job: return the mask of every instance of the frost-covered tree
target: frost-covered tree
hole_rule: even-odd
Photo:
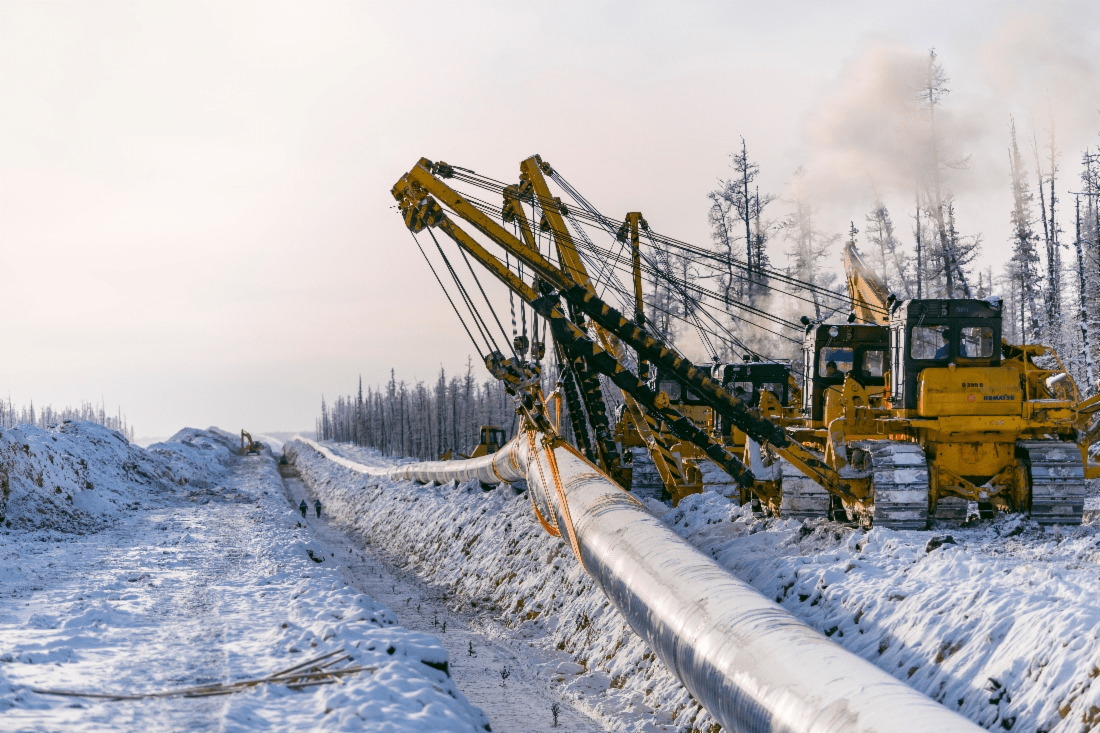
[[[756,183],[760,166],[748,157],[746,140],[742,137],[742,151],[730,154],[734,176],[720,182],[720,188],[708,194],[712,203],[710,214],[713,240],[720,252],[729,259],[723,288],[728,292],[736,288],[739,296],[751,299],[764,289],[768,264],[766,255],[767,227],[762,221],[763,210],[776,198],[770,194],[761,194]],[[734,272],[734,242],[743,241],[745,270],[744,276]]]
[[[893,222],[885,204],[880,200],[875,202],[874,208],[865,218],[866,223],[865,234],[868,242],[866,259],[888,290],[903,298],[909,298],[909,289],[907,279],[907,265],[904,254],[895,235]]]
[[[948,297],[973,297],[965,268],[976,252],[959,250],[964,244],[977,245],[973,240],[962,240],[952,226],[953,210],[951,195],[944,187],[943,172],[944,168],[960,168],[965,166],[965,160],[951,161],[944,159],[936,115],[942,100],[950,91],[947,85],[949,80],[933,49],[929,51],[925,74],[917,91],[917,99],[926,112],[926,130],[921,169],[924,209],[933,223],[932,237],[926,237],[923,243],[935,245],[927,248],[928,253],[927,262],[933,266],[930,271],[933,277],[943,277],[943,293]]]
[[[1058,151],[1056,146],[1054,121],[1051,120],[1046,150],[1048,168],[1044,170],[1037,137],[1033,137],[1033,151],[1038,181],[1038,190],[1046,256],[1046,273],[1045,304],[1047,326],[1057,345],[1061,344],[1061,307],[1063,295],[1062,282],[1062,267],[1059,237],[1061,230],[1057,222],[1056,209],[1059,200],[1056,193],[1056,183],[1058,172]]]
[[[815,225],[816,210],[809,200],[802,182],[805,175],[804,169],[799,168],[795,173],[792,189],[792,213],[784,223],[783,227],[789,246],[788,253],[790,274],[804,282],[827,288],[834,287],[836,277],[833,271],[824,266],[834,255],[834,246],[840,239],[840,235],[828,235],[818,230]],[[814,309],[814,319],[819,321],[829,314],[825,312],[824,305],[816,291],[811,290]]]
[[[457,453],[467,453],[479,440],[479,428],[483,425],[495,425],[510,433],[515,431],[514,405],[501,384],[493,378],[478,383],[470,359],[465,375],[448,379],[442,367],[432,389],[420,380],[412,384],[396,378],[396,372],[392,369],[390,381],[381,387],[367,387],[363,395],[340,396],[330,406],[322,398],[322,414],[317,421],[319,439],[353,443],[377,449],[387,455],[415,456],[424,459],[434,459],[449,449]],[[549,394],[554,385],[547,383],[544,390]],[[562,429],[567,431],[566,420]]]
[[[31,425],[43,429],[62,424],[66,421],[80,421],[93,422],[119,432],[132,442],[135,436],[134,427],[128,424],[126,418],[119,409],[116,415],[111,415],[106,412],[105,404],[96,405],[85,402],[76,407],[67,406],[58,410],[51,405],[41,406],[36,409],[32,399],[27,407],[16,408],[9,394],[6,401],[0,397],[0,426],[8,428],[18,425]]]
[[[1087,282],[1084,258],[1084,243],[1082,239],[1081,195],[1077,194],[1075,204],[1075,248],[1077,264],[1077,283],[1079,310],[1077,316],[1082,346],[1083,360],[1085,365],[1086,383],[1086,391],[1091,393],[1095,380],[1088,307]]]
[[[1014,324],[1019,326],[1019,334],[1025,343],[1038,343],[1040,335],[1039,310],[1038,301],[1041,294],[1038,285],[1039,257],[1035,247],[1038,238],[1033,229],[1034,219],[1032,211],[1033,196],[1028,186],[1026,172],[1018,146],[1015,122],[1010,116],[1010,140],[1009,155],[1013,209],[1011,213],[1012,233],[1012,255],[1009,264],[1012,287],[1011,291],[1018,320],[1014,317]]]

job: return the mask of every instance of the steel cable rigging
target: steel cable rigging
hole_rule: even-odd
[[[829,289],[800,279],[775,268],[751,268],[743,261],[735,257],[728,257],[650,230],[649,235],[654,241],[691,257],[697,264],[702,261],[712,262],[722,267],[731,266],[736,270],[739,280],[750,281],[744,273],[753,272],[764,276],[765,282],[750,280],[758,286],[809,303],[815,302],[802,294],[775,287],[769,281],[774,280],[799,290],[842,303],[850,303],[850,298],[846,293]],[[624,222],[603,215],[557,172],[553,171],[550,178],[577,204],[576,208],[563,206],[559,200],[541,201],[538,196],[532,196],[539,205],[566,209],[565,214],[581,222],[596,226],[614,236]],[[455,179],[494,193],[502,193],[505,184],[467,169],[453,168]],[[845,306],[839,305],[835,310],[840,310]]]

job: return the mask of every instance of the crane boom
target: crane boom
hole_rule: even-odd
[[[452,225],[441,228],[476,257],[495,275],[506,282],[515,277],[498,261],[451,221],[439,207],[441,203],[534,270],[545,283],[546,291],[528,302],[548,319],[557,339],[567,336],[574,353],[589,351],[584,357],[624,390],[628,384],[648,409],[663,410],[658,396],[620,364],[608,351],[593,342],[577,329],[571,330],[560,323],[565,315],[550,320],[556,304],[562,297],[601,327],[637,351],[639,357],[661,366],[677,381],[694,392],[733,425],[761,444],[769,446],[803,473],[831,492],[844,498],[857,499],[867,495],[870,483],[865,477],[843,478],[817,453],[791,438],[781,426],[759,416],[694,366],[674,348],[653,336],[597,297],[593,292],[524,244],[448,186],[436,173],[446,173],[451,167],[422,158],[392,189],[408,227],[414,231],[448,222]],[[528,291],[522,292],[509,283],[513,290],[527,300],[533,290],[521,282]],[[724,461],[716,459],[709,444],[704,451],[722,466]],[[747,470],[730,472],[740,482]],[[707,437],[705,441],[727,452]]]

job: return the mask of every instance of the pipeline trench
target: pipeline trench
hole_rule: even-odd
[[[304,522],[319,543],[326,547],[350,586],[393,609],[403,627],[437,636],[449,653],[449,675],[471,702],[486,712],[496,733],[550,733],[557,730],[572,733],[597,733],[611,728],[574,707],[568,698],[556,692],[558,670],[576,667],[565,652],[540,649],[498,622],[488,609],[479,612],[453,595],[447,588],[434,585],[400,566],[404,561],[387,553],[387,543],[356,528],[333,522],[326,508],[318,520],[312,507],[316,496],[291,472],[284,471],[284,490],[292,507],[305,498],[310,509]],[[553,727],[552,707],[556,702],[559,708],[558,727]],[[507,669],[507,679],[501,679],[501,672]]]
[[[1090,513],[1084,526],[1070,530],[1043,529],[1016,516],[957,534],[956,538],[935,547],[935,532],[858,531],[821,521],[757,520],[715,493],[693,496],[662,518],[670,529],[767,599],[819,632],[830,648],[850,652],[940,703],[939,710],[956,711],[985,728],[1061,731],[1086,729],[1100,690],[1092,691],[1090,670],[1098,652],[1099,615],[1086,600],[1099,592],[1096,516]],[[469,485],[420,486],[357,472],[304,448],[294,447],[304,477],[325,499],[342,524],[381,534],[405,558],[406,569],[468,601],[493,603],[498,618],[545,649],[562,649],[584,670],[561,679],[562,693],[610,721],[620,709],[631,719],[628,730],[716,730],[717,720],[659,659],[574,559],[568,544],[545,534],[534,518],[528,496],[508,490],[484,492]]]

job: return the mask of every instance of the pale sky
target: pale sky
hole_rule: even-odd
[[[701,244],[708,242],[706,195],[728,171],[728,156],[743,135],[761,170],[761,189],[782,195],[795,169],[806,165],[823,189],[821,221],[838,232],[871,208],[871,184],[901,197],[881,170],[853,172],[852,151],[868,142],[854,121],[875,107],[883,59],[924,53],[934,45],[952,82],[944,123],[970,167],[954,174],[961,231],[985,236],[984,262],[1000,270],[1008,233],[1007,120],[1014,113],[1023,135],[1044,134],[1054,113],[1066,191],[1074,189],[1080,152],[1100,144],[1100,2],[516,3],[0,2],[0,267],[2,290],[0,385],[18,403],[69,405],[86,400],[120,406],[140,436],[166,436],[185,426],[268,431],[312,429],[321,399],[387,380],[391,366],[407,381],[460,369],[473,351],[395,212],[389,188],[423,155],[512,181],[521,159],[539,152],[591,201],[612,217],[638,209],[659,232]],[[772,260],[782,267],[785,242],[773,242]],[[907,243],[906,212],[892,212]]]

